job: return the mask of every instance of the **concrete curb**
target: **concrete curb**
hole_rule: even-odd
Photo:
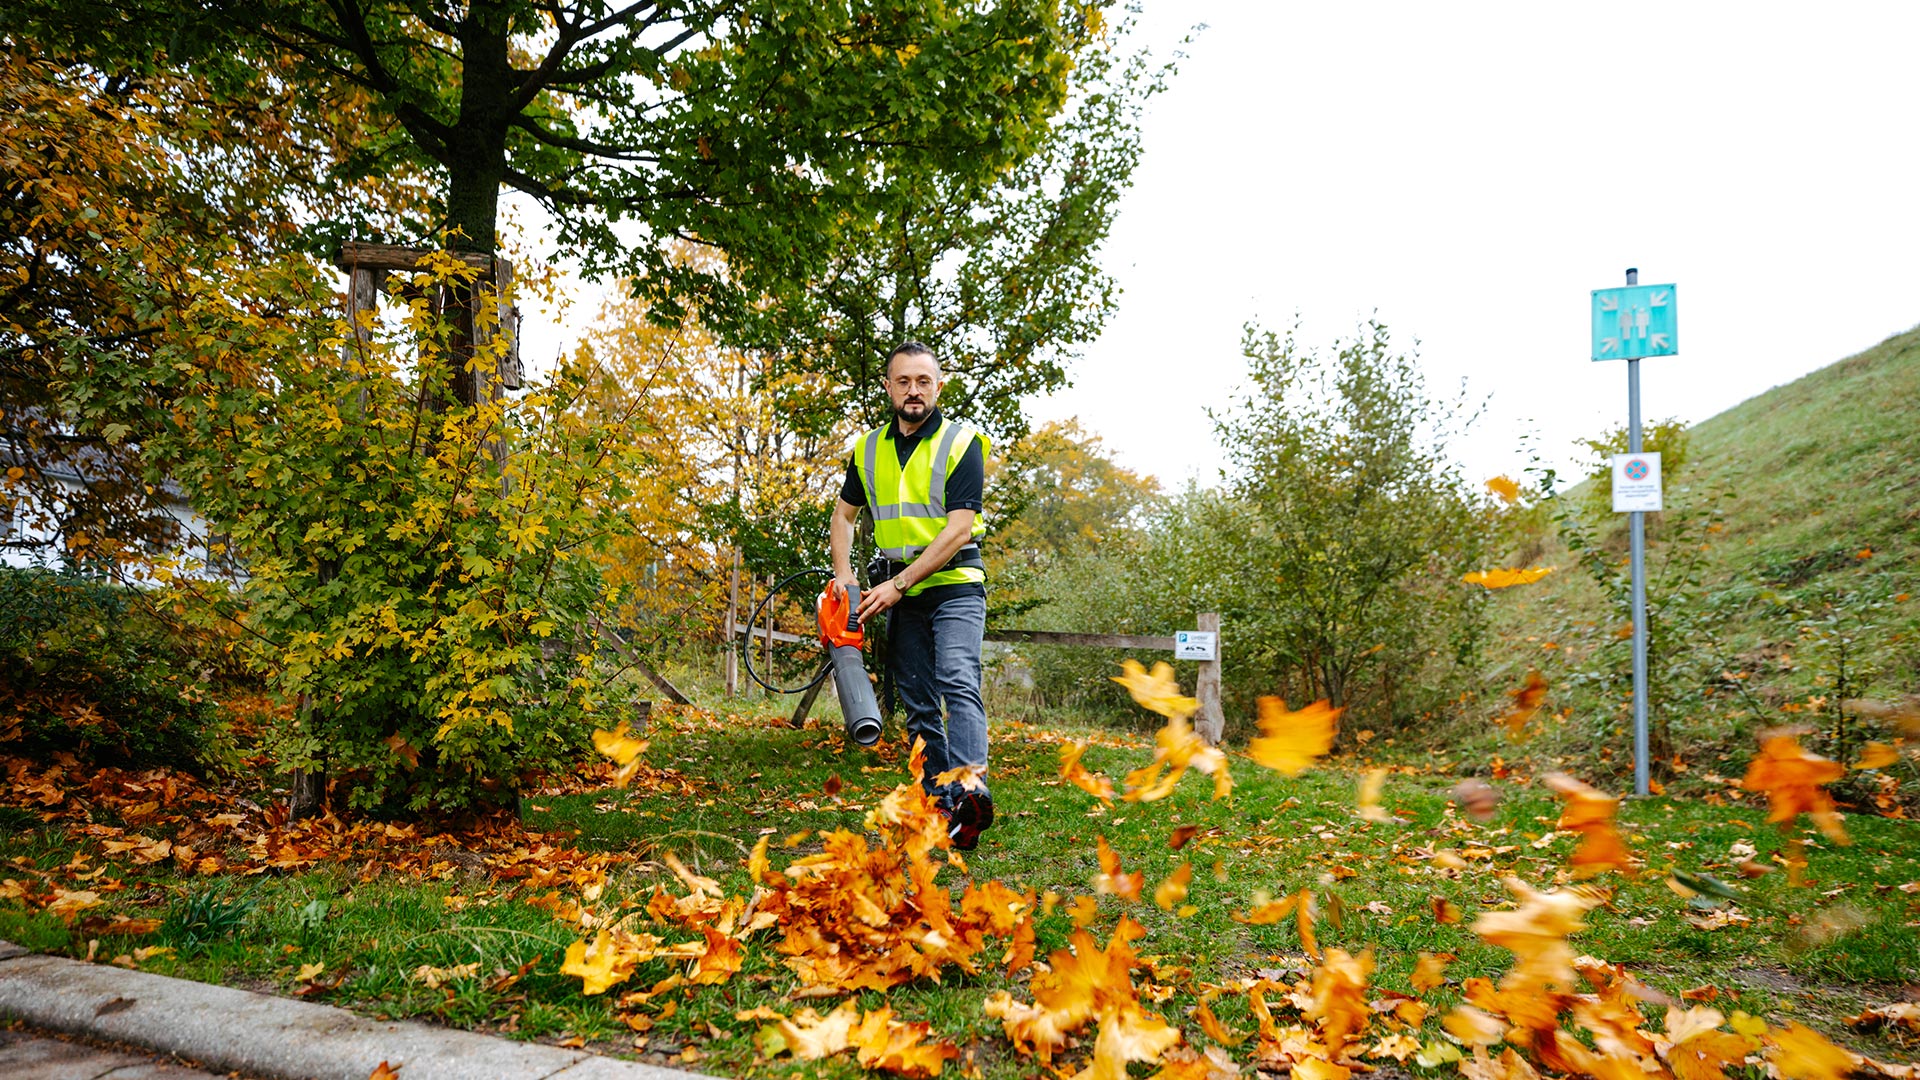
[[[0,940],[0,1014],[41,1028],[132,1044],[269,1080],[364,1080],[382,1060],[403,1068],[407,1080],[698,1080],[703,1075],[410,1022],[368,1020],[340,1008],[34,953]]]

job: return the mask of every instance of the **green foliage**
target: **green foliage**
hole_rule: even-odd
[[[1222,621],[1224,704],[1231,732],[1247,730],[1257,696],[1278,695],[1297,706],[1323,696],[1352,711],[1343,728],[1400,729],[1447,706],[1476,662],[1484,630],[1483,597],[1457,581],[1493,547],[1497,516],[1445,458],[1442,442],[1450,427],[1467,419],[1463,405],[1429,400],[1411,356],[1395,353],[1385,326],[1373,324],[1326,356],[1250,326],[1245,342],[1252,385],[1230,410],[1215,417],[1218,437],[1235,469],[1225,490],[1189,489],[1159,505],[1136,532],[1121,532],[1086,550],[1063,548],[1033,578],[1030,591],[1045,602],[1031,622],[1037,629],[1165,635],[1193,627],[1198,612],[1218,612]],[[1018,655],[1051,703],[1118,705],[1125,697],[1107,678],[1122,653],[1030,648]]]
[[[586,753],[590,728],[615,723],[621,709],[605,699],[590,626],[614,600],[587,556],[623,530],[624,479],[646,467],[628,448],[632,416],[590,421],[579,413],[585,378],[567,371],[517,397],[452,405],[445,387],[458,334],[424,298],[475,271],[449,257],[393,286],[405,323],[347,328],[316,320],[253,321],[259,367],[234,367],[187,352],[193,390],[160,448],[210,519],[227,523],[232,549],[248,572],[239,596],[181,580],[203,621],[239,623],[242,655],[287,699],[302,702],[294,723],[268,734],[279,766],[324,771],[349,787],[352,806],[414,812],[510,800],[525,776]],[[476,318],[485,341],[471,364],[493,365],[503,342],[489,333],[490,305]]]
[[[1152,66],[1147,54],[1120,51],[1126,27],[1075,54],[1057,114],[1020,156],[986,181],[970,171],[953,171],[911,177],[898,187],[900,197],[868,221],[847,223],[843,241],[830,251],[831,266],[807,290],[791,292],[747,327],[748,339],[770,350],[778,369],[823,373],[838,390],[836,405],[872,426],[886,419],[885,398],[872,390],[882,379],[886,354],[900,340],[917,339],[935,348],[948,379],[940,407],[1010,439],[1026,432],[1021,400],[1066,386],[1065,362],[1097,335],[1117,306],[1118,288],[1096,260],[1140,156],[1139,120],[1147,101],[1164,88],[1173,68]],[[1083,17],[1098,23],[1099,10],[1090,6]]]
[[[1244,341],[1251,385],[1230,410],[1215,415],[1217,436],[1233,466],[1229,487],[1238,505],[1227,540],[1238,574],[1215,585],[1249,607],[1234,627],[1235,646],[1265,659],[1271,685],[1294,701],[1321,697],[1354,710],[1352,718],[1397,728],[1436,706],[1478,657],[1483,597],[1459,584],[1459,573],[1479,566],[1490,545],[1489,514],[1444,452],[1445,438],[1472,420],[1464,401],[1438,402],[1427,397],[1413,354],[1395,351],[1387,327],[1371,321],[1351,340],[1337,342],[1331,354],[1300,346],[1293,337],[1248,326]]]
[[[1631,432],[1622,424],[1609,429],[1598,438],[1577,440],[1591,456],[1592,464],[1584,490],[1591,510],[1597,513],[1611,513],[1612,458],[1629,452]],[[1663,485],[1677,484],[1688,464],[1690,445],[1687,426],[1676,418],[1668,418],[1642,426],[1642,451],[1661,454],[1661,473]]]
[[[176,900],[163,920],[159,932],[161,939],[187,952],[200,951],[212,944],[230,939],[238,934],[255,912],[258,903],[249,896],[229,896],[219,889],[211,888],[190,893]]]
[[[1659,760],[1663,774],[1680,738],[1700,732],[1676,733],[1675,717],[1701,717],[1706,700],[1720,690],[1742,691],[1741,681],[1718,674],[1738,667],[1724,641],[1726,614],[1741,599],[1709,580],[1706,540],[1725,527],[1711,501],[1681,506],[1676,499],[1661,516],[1662,542],[1649,545],[1646,558],[1646,597],[1649,700],[1660,704],[1649,708],[1650,757]],[[1604,540],[1599,530],[1617,525],[1610,509],[1600,509],[1593,498],[1577,499],[1555,494],[1550,474],[1545,481],[1561,542],[1600,590],[1608,609],[1595,647],[1566,679],[1571,688],[1591,687],[1604,705],[1588,712],[1574,734],[1597,742],[1609,740],[1632,720],[1632,586],[1630,559]],[[1632,758],[1614,758],[1616,768],[1630,769]],[[1596,525],[1592,515],[1606,513]]]
[[[192,652],[145,611],[146,598],[123,587],[74,574],[0,567],[0,739],[10,734],[28,753],[74,752],[81,758],[137,767],[170,766],[197,771],[231,764],[234,754],[228,730],[216,705],[208,699],[206,682]]]

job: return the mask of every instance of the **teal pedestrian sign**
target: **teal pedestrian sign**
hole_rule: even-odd
[[[1592,360],[1599,361],[1673,355],[1677,353],[1677,306],[1675,285],[1631,286],[1592,290]]]

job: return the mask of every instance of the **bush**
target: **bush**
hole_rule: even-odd
[[[71,574],[34,569],[0,568],[0,741],[37,755],[63,749],[89,759],[136,767],[169,766],[199,771],[228,762],[232,751],[218,708],[204,696],[204,684],[187,648],[130,602],[126,588]]]

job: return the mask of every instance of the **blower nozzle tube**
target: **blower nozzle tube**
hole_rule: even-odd
[[[847,736],[858,745],[869,748],[879,741],[882,727],[877,701],[863,664],[861,649],[853,646],[836,646],[830,651],[835,686],[844,719]]]

